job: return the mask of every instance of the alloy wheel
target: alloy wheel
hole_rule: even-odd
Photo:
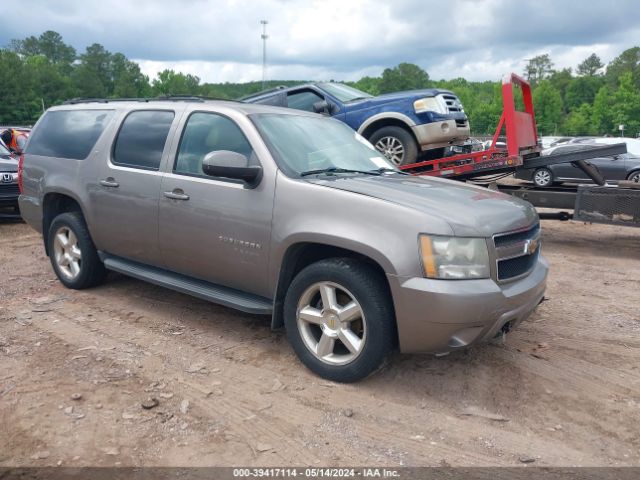
[[[59,270],[64,276],[70,280],[74,279],[80,274],[82,263],[82,253],[79,247],[77,236],[70,228],[63,226],[56,231],[54,239],[54,257]]]
[[[319,282],[310,286],[302,295],[298,303],[297,314],[297,325],[303,342],[309,351],[317,358],[323,362],[333,365],[342,365],[350,363],[357,358],[364,348],[367,333],[366,320],[361,306],[352,294],[342,286],[332,282]]]
[[[391,136],[385,136],[378,140],[375,145],[376,149],[384,155],[389,160],[394,164],[398,166],[402,165],[404,154],[404,146],[398,138]]]
[[[551,180],[551,176],[550,171],[542,169],[544,170],[539,170],[535,172],[534,177],[534,183],[539,186],[546,186],[550,184],[552,179]]]

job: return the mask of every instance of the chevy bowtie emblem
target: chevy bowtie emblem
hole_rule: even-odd
[[[529,239],[528,241],[527,239],[524,245],[524,253],[530,255],[534,254],[536,251],[538,247],[538,240],[533,240]]]

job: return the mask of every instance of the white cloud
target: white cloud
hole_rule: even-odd
[[[588,5],[578,0],[522,2],[506,0],[451,0],[447,2],[431,0],[173,0],[103,0],[97,3],[78,0],[2,0],[6,11],[20,11],[21,22],[5,23],[0,31],[0,46],[13,38],[37,35],[48,29],[57,31],[81,52],[92,43],[100,43],[112,52],[119,51],[139,62],[143,71],[153,77],[165,67],[194,74],[209,82],[261,80],[262,73],[261,19],[268,18],[268,79],[356,79],[365,74],[378,76],[383,69],[405,61],[415,63],[426,69],[433,79],[461,77],[472,80],[497,80],[507,71],[522,72],[526,58],[549,52],[557,68],[573,67],[594,51],[607,62],[625,49],[640,44],[640,30],[637,26],[637,1],[618,0],[613,8],[609,0],[591,0]]]

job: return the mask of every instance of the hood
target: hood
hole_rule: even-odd
[[[0,156],[0,172],[18,172],[18,160],[11,157]]]
[[[440,94],[450,94],[455,95],[451,92],[446,90],[436,89],[424,89],[420,90],[415,90],[396,92],[387,94],[383,94],[375,97],[360,100],[349,103],[350,106],[373,106],[391,103],[408,101],[412,102],[419,99],[427,97],[433,97]]]
[[[485,188],[466,184],[457,181],[447,180],[431,177],[422,177],[394,174],[378,176],[339,176],[308,179],[312,183],[368,196],[418,210],[428,216],[435,217],[449,224],[455,235],[488,237],[497,234],[531,226],[538,221],[537,213],[531,204],[512,196],[489,190]]]

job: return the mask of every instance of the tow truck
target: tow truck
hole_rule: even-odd
[[[601,223],[640,227],[640,184],[628,181],[620,181],[616,184],[607,183],[598,170],[587,161],[591,159],[623,154],[627,152],[626,144],[622,143],[595,147],[583,150],[542,156],[537,128],[530,84],[517,74],[511,73],[502,78],[503,110],[488,150],[460,154],[422,161],[399,167],[403,170],[414,175],[426,175],[472,182],[522,198],[537,207],[556,209],[573,209],[573,214],[565,211],[555,212],[540,212],[542,219],[576,220],[593,223]],[[583,171],[596,184],[573,187],[543,188],[526,185],[506,185],[495,183],[499,179],[510,176],[520,168],[536,168],[569,162]],[[522,109],[517,108],[516,95],[520,91],[522,95]]]

